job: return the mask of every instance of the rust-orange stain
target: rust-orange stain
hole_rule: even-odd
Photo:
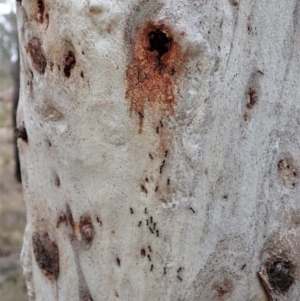
[[[145,106],[152,107],[159,106],[159,109],[166,110],[166,115],[170,116],[174,116],[174,109],[175,97],[174,88],[176,84],[176,77],[182,71],[183,61],[183,56],[179,44],[175,41],[169,28],[163,24],[148,23],[143,27],[137,27],[134,42],[131,48],[131,60],[126,72],[127,86],[126,97],[131,103],[130,110],[139,115],[139,133],[142,133],[143,121],[145,114]]]

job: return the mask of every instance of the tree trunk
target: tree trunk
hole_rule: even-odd
[[[300,300],[300,216],[299,193],[300,143],[299,134],[300,114],[299,51],[300,47],[299,0],[260,1],[244,0],[110,1],[101,0],[71,1],[19,0],[17,4],[21,58],[21,84],[17,131],[25,199],[27,206],[27,223],[22,254],[23,267],[31,300],[55,300],[190,301],[231,300],[268,301]]]

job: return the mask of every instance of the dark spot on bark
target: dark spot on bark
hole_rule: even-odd
[[[60,187],[60,180],[58,176],[56,176],[55,181],[55,185],[58,187]]]
[[[159,29],[154,30],[156,31],[152,31],[148,34],[149,40],[149,48],[148,48],[150,52],[156,51],[157,53],[157,58],[160,63],[160,61],[162,56],[169,50],[172,39],[167,36],[165,32],[164,32]]]
[[[43,23],[44,17],[43,19],[44,15],[45,8],[44,1],[42,0],[37,0],[37,4],[36,19],[38,23]]]
[[[115,295],[118,299],[119,295],[118,292],[115,292]]]
[[[146,256],[146,252],[145,249],[141,249],[141,256],[145,257]]]
[[[65,58],[64,73],[66,77],[70,77],[71,73],[71,70],[74,66],[76,62],[74,53],[71,51],[69,51]]]
[[[53,70],[54,63],[52,62],[49,63],[50,69],[52,72]]]
[[[84,74],[82,70],[81,72],[80,75],[83,79],[84,78]]]
[[[228,199],[228,195],[226,193],[223,197],[223,199],[227,200]]]
[[[56,226],[58,228],[62,222],[65,222],[67,225],[67,218],[65,214],[63,213],[62,212],[59,216]]]
[[[121,264],[121,262],[119,258],[117,256],[116,261],[118,266],[122,265]]]
[[[249,88],[249,92],[248,93],[249,97],[249,101],[246,106],[247,106],[248,109],[252,109],[257,102],[258,101],[258,97],[256,92],[253,88]]]
[[[32,236],[32,240],[33,252],[37,263],[42,272],[47,278],[51,280],[55,280],[58,278],[59,270],[59,253],[57,244],[53,241],[50,240],[48,233],[44,233],[40,234],[36,232]]]
[[[141,185],[141,191],[147,194],[148,191],[147,190],[144,185]]]
[[[71,210],[69,205],[67,205],[66,208],[66,213],[67,221],[70,225],[73,231],[74,234],[75,230],[75,224]]]
[[[93,238],[95,234],[94,226],[93,226],[91,218],[88,214],[85,214],[80,217],[79,229],[83,240],[83,241],[89,245],[91,245]]]
[[[248,34],[251,34],[252,32],[252,26],[249,22],[247,26]]]
[[[58,67],[59,72],[61,69],[59,64]]]
[[[268,277],[271,284],[278,292],[283,293],[288,291],[291,286],[294,282],[293,270],[294,270],[293,266],[290,261],[282,259],[283,258],[278,258],[272,262],[269,266],[267,270]]]
[[[97,217],[96,219],[98,223],[102,226],[102,221]]]
[[[28,43],[28,50],[30,54],[33,63],[33,67],[41,74],[43,74],[44,73],[46,69],[47,63],[46,59],[42,50],[40,39],[34,38]]]
[[[21,138],[23,141],[28,142],[28,138],[26,128],[24,126],[20,126],[14,130],[15,137],[18,139],[19,138]]]
[[[239,2],[237,0],[230,0],[231,5],[235,6],[236,8],[239,4]]]

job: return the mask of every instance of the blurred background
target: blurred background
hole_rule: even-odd
[[[16,148],[16,141],[13,134],[15,126],[15,117],[18,100],[19,88],[19,64],[18,43],[17,28],[15,12],[15,0],[0,0],[0,301],[23,301],[27,300],[26,289],[20,265],[20,253],[22,245],[22,238],[26,221],[25,212],[25,205],[23,201],[20,170]]]

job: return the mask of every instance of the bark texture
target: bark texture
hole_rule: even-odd
[[[260,1],[256,0],[166,0],[162,1],[76,0],[19,0],[17,4],[21,59],[21,84],[17,132],[27,213],[27,226],[24,237],[22,260],[31,300],[97,301],[114,300],[133,301],[142,300],[181,301],[232,300],[267,301],[300,300],[300,214],[299,195],[300,141],[299,136],[300,112],[299,53],[300,45],[299,0]]]

